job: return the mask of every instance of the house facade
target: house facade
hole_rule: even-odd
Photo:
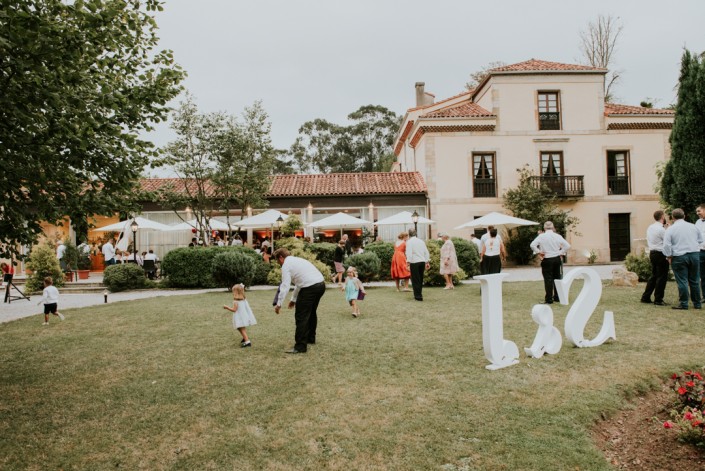
[[[508,212],[502,205],[502,194],[519,183],[518,168],[526,166],[533,171],[535,185],[545,184],[556,193],[560,207],[578,218],[581,222],[567,237],[572,246],[568,260],[583,264],[592,250],[601,262],[624,260],[626,254],[642,246],[647,226],[653,222],[652,214],[660,205],[654,189],[658,169],[670,156],[669,137],[674,117],[674,111],[604,103],[604,69],[533,60],[493,69],[475,89],[436,103],[420,82],[416,84],[416,106],[407,111],[395,143],[396,171],[420,171],[428,185],[429,215],[438,224],[433,228],[466,238],[469,233],[452,229],[490,211]]]

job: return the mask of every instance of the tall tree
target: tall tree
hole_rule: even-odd
[[[705,58],[686,50],[682,58],[674,123],[670,137],[671,157],[665,166],[660,186],[660,197],[672,208],[679,207],[685,210],[687,214],[693,214],[697,206],[705,201]]]
[[[526,166],[518,170],[520,181],[518,186],[507,190],[503,195],[504,207],[508,209],[517,217],[543,223],[549,220],[553,222],[557,232],[565,236],[569,232],[573,231],[574,227],[579,223],[578,219],[572,216],[566,211],[560,209],[556,203],[556,195],[546,185],[535,185],[532,180],[535,174]],[[519,264],[527,264],[535,257],[529,245],[537,235],[537,226],[524,226],[512,230],[507,245],[508,255]]]
[[[158,41],[154,12],[162,9],[160,1],[62,0],[0,0],[0,176],[0,257],[19,256],[19,245],[34,245],[42,232],[41,221],[57,222],[67,215],[79,219],[91,214],[110,214],[122,209],[153,149],[152,145],[137,136],[166,117],[168,102],[179,93],[183,72],[174,62],[170,50],[155,51]]]
[[[580,50],[583,62],[592,66],[602,68],[609,69],[605,77],[605,102],[612,102],[615,98],[613,88],[620,78],[621,72],[613,68],[614,54],[617,48],[617,44],[623,28],[618,19],[608,15],[598,15],[597,19],[593,22],[589,22],[586,30],[580,32]]]
[[[393,142],[400,125],[400,119],[395,113],[382,106],[366,105],[347,116],[352,123],[347,126],[334,124],[322,119],[306,122],[299,130],[299,135],[290,151],[300,171],[325,173],[338,172],[369,172],[390,170],[393,160]]]

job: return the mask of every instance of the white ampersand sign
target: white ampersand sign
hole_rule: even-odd
[[[483,345],[485,355],[491,364],[485,367],[490,370],[494,370],[517,364],[519,360],[519,351],[515,343],[504,339],[503,332],[502,281],[509,274],[503,273],[484,275],[473,277],[479,279],[481,284]]]
[[[559,352],[562,346],[562,337],[560,332],[553,324],[553,311],[548,305],[542,304],[538,304],[533,306],[531,314],[533,319],[539,326],[532,346],[528,348],[524,348],[526,355],[530,357],[539,358],[545,354],[543,353],[554,354]]]
[[[584,329],[596,307],[601,297],[602,285],[599,275],[595,270],[584,267],[580,267],[572,270],[566,274],[562,280],[556,280],[555,283],[561,304],[569,305],[569,292],[571,284],[578,276],[582,275],[584,279],[584,285],[575,301],[571,306],[565,321],[564,330],[567,339],[577,347],[593,347],[601,345],[610,338],[616,340],[616,335],[613,311],[605,311],[601,330],[593,340],[584,339]]]

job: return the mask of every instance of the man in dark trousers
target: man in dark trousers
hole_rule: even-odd
[[[551,304],[556,300],[554,294],[554,281],[562,279],[561,267],[562,263],[561,257],[567,253],[570,245],[560,234],[556,233],[552,221],[546,221],[544,224],[544,232],[538,235],[530,245],[533,252],[541,257],[541,263],[542,275],[544,279],[545,295],[544,304]]]
[[[280,248],[274,252],[273,257],[281,265],[282,273],[282,280],[274,309],[278,315],[292,282],[295,287],[288,306],[289,310],[295,307],[295,320],[296,324],[295,337],[295,346],[284,353],[298,354],[307,352],[307,344],[316,344],[317,308],[326,288],[323,276],[313,264],[302,258],[291,256],[286,248]]]
[[[681,208],[677,208],[672,211],[673,223],[666,231],[664,237],[664,254],[670,262],[678,287],[679,299],[679,304],[671,309],[687,310],[689,297],[695,309],[702,309],[702,300],[700,288],[700,248],[704,241],[703,235],[694,224],[685,221],[685,213]]]
[[[412,229],[408,231],[410,237],[406,244],[406,251],[407,265],[411,274],[411,281],[415,300],[419,301],[423,301],[422,291],[424,271],[429,268],[430,255],[424,242],[416,237],[416,231]]]
[[[666,284],[668,279],[669,265],[668,261],[663,252],[664,239],[667,223],[666,225],[665,214],[662,210],[657,210],[653,215],[655,222],[647,228],[646,237],[648,246],[652,272],[651,276],[648,281],[644,292],[641,297],[641,303],[651,303],[651,293],[655,294],[653,304],[660,306],[665,306],[664,300],[664,295]]]

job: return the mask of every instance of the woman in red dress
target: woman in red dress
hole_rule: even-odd
[[[408,233],[402,232],[398,237],[391,263],[391,275],[395,282],[397,291],[402,291],[401,287],[402,283],[404,286],[403,291],[410,291],[409,286],[409,282],[411,275],[407,266],[407,262],[405,254],[406,248],[406,242],[409,237]]]

